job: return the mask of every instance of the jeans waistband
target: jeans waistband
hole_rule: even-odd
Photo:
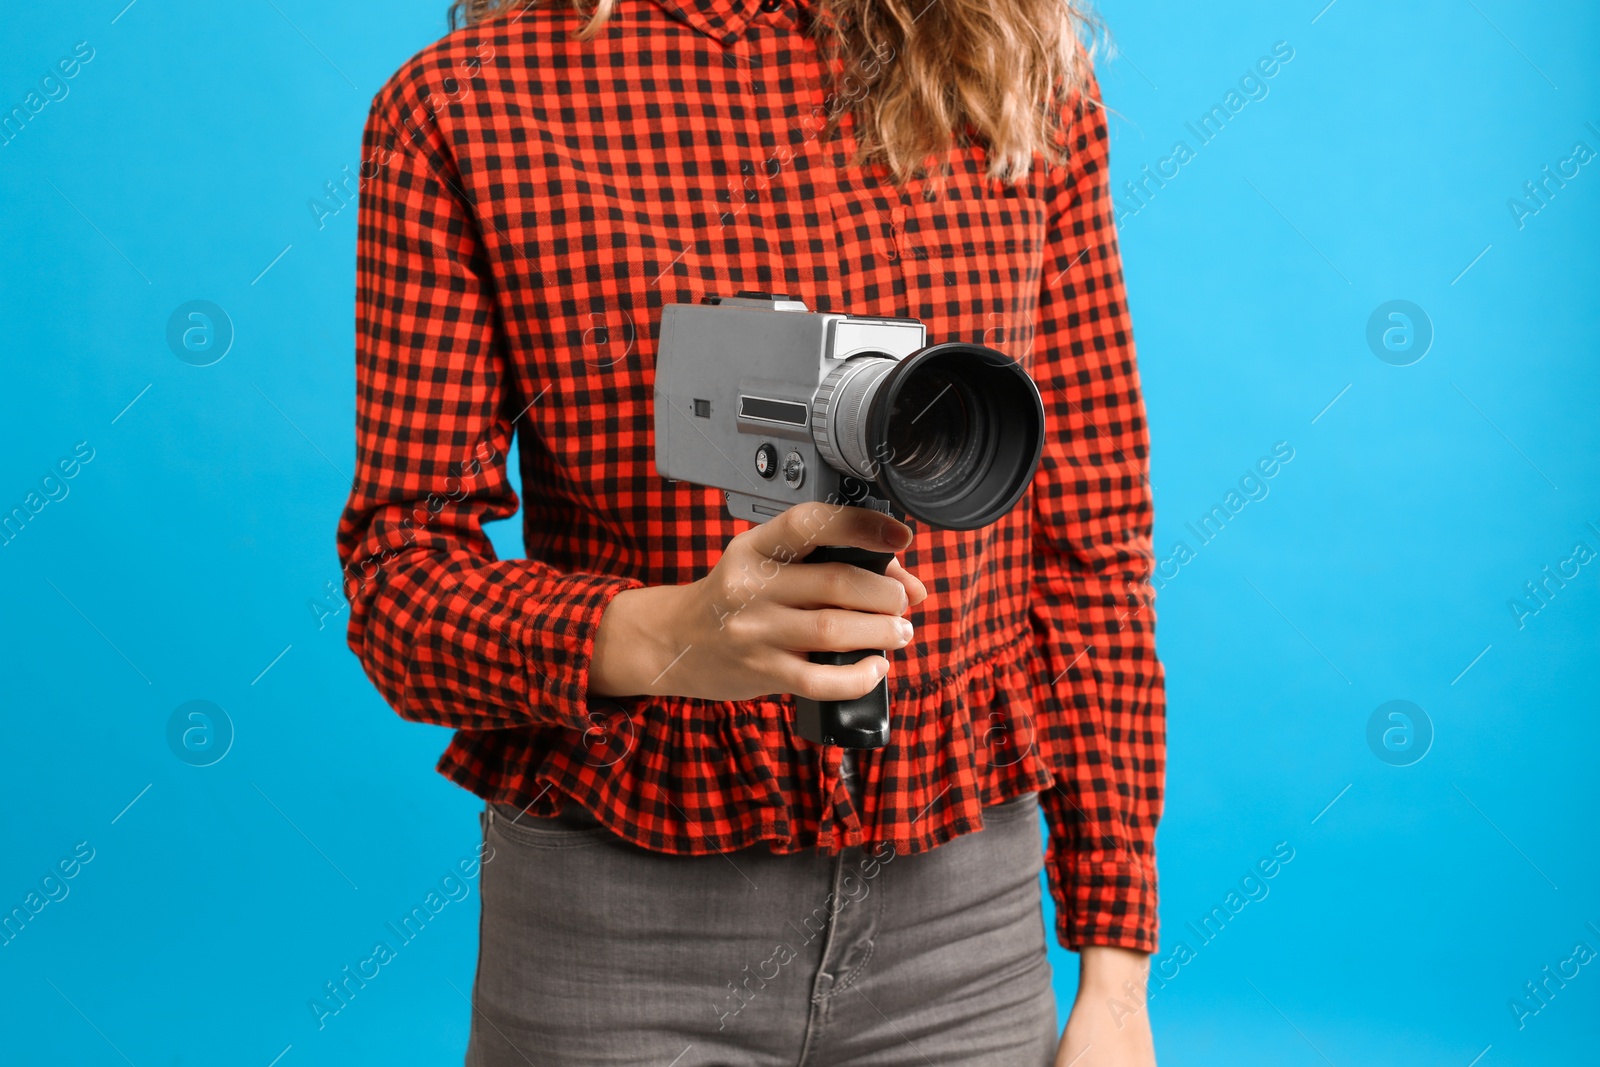
[[[841,765],[841,776],[858,812],[863,810],[862,780],[855,762],[855,751],[846,749],[842,754]],[[563,798],[563,808],[552,821],[575,828],[591,828],[602,824],[598,819],[576,802]],[[517,822],[535,818],[513,805],[493,804],[494,808],[500,817],[512,822]]]

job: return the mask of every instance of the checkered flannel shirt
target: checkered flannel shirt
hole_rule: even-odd
[[[981,828],[983,806],[1038,790],[1047,827],[1046,867],[1061,944],[1158,948],[1154,835],[1161,810],[1165,752],[1164,675],[1154,644],[1148,437],[1109,192],[1107,129],[1093,83],[1065,109],[1071,161],[1007,186],[985,178],[983,149],[952,144],[946,195],[927,203],[922,180],[897,190],[882,167],[845,168],[855,148],[848,80],[830,94],[809,27],[812,0],[620,0],[610,24],[591,42],[572,39],[584,17],[551,2],[455,31],[409,60],[374,98],[363,140],[357,257],[357,474],[336,536],[351,609],[347,639],[374,685],[399,716],[456,730],[437,769],[477,795],[546,817],[573,801],[645,849],[697,855],[758,845],[779,852],[886,843],[909,855]],[[858,811],[840,780],[840,752],[796,737],[788,694],[735,702],[587,695],[594,634],[607,603],[620,590],[699,579],[747,522],[728,516],[720,490],[659,477],[652,448],[653,359],[663,305],[745,290],[788,294],[816,310],[919,318],[932,341],[976,341],[1012,355],[1038,382],[1048,418],[1042,463],[1030,491],[1007,517],[979,531],[922,528],[900,561],[928,586],[912,645],[891,653],[892,740],[859,761],[865,801]],[[520,502],[506,471],[516,433],[526,559],[498,559],[483,524],[515,515]],[[825,144],[819,134],[829,113],[843,114],[841,137]]]

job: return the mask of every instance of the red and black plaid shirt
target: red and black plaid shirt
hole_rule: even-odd
[[[651,850],[700,855],[761,844],[780,853],[882,841],[913,853],[981,827],[983,806],[1038,790],[1049,828],[1048,871],[1062,944],[1158,948],[1154,835],[1161,810],[1165,751],[1163,670],[1154,646],[1148,438],[1108,187],[1106,127],[1101,109],[1069,105],[1071,161],[1010,187],[985,179],[982,149],[952,147],[953,178],[941,200],[924,202],[922,181],[897,191],[883,169],[837,169],[855,151],[848,85],[830,97],[807,24],[811,0],[621,0],[608,26],[589,43],[571,38],[584,18],[553,3],[456,31],[407,62],[376,96],[365,132],[357,255],[357,476],[337,533],[352,608],[347,639],[378,690],[402,717],[457,730],[437,769],[481,797],[553,816],[568,796],[626,839]],[[860,758],[865,810],[856,810],[840,780],[840,750],[813,746],[792,734],[792,695],[741,701],[586,697],[593,638],[606,603],[620,590],[699,579],[746,523],[727,515],[720,490],[662,479],[654,467],[652,385],[661,307],[742,290],[785,293],[820,311],[918,317],[932,341],[977,341],[1011,354],[1038,382],[1049,421],[1042,463],[1031,491],[1006,519],[974,532],[922,527],[901,561],[928,586],[912,645],[891,654],[891,743]],[[517,433],[527,559],[498,560],[482,524],[514,515],[520,503],[505,469]],[[821,143],[823,119],[844,110],[843,139]]]

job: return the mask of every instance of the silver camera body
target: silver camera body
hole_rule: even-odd
[[[759,295],[741,295],[710,304],[671,304],[662,313],[654,392],[656,464],[662,477],[723,488],[729,513],[759,524],[801,502],[848,503],[892,514],[898,509],[870,490],[886,455],[872,456],[864,438],[867,391],[858,377],[882,373],[882,361],[847,362],[862,354],[899,360],[926,346],[926,330],[919,320],[809,312],[802,301]]]
[[[760,524],[799,503],[820,502],[869,508],[892,516],[962,531],[987,525],[1007,514],[1029,488],[1042,454],[1045,412],[1035,383],[1013,359],[985,346],[957,341],[928,345],[923,324],[915,319],[810,312],[803,302],[765,294],[744,293],[695,305],[673,304],[663,308],[655,373],[654,404],[656,466],[663,477],[722,489],[730,514]],[[824,701],[797,696],[795,733],[814,743],[861,749],[883,747],[890,736],[886,678],[870,692],[854,700]],[[883,575],[894,554],[845,545],[818,545],[796,560],[802,563],[845,562]],[[846,665],[883,650],[810,652],[814,663]]]

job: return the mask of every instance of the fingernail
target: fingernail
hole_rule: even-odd
[[[902,618],[897,620],[897,624],[899,631],[904,638],[908,641],[912,638],[914,632],[912,623],[908,620]]]
[[[895,549],[902,549],[911,543],[913,536],[909,528],[892,521],[886,521],[881,528],[880,535],[884,543]]]

